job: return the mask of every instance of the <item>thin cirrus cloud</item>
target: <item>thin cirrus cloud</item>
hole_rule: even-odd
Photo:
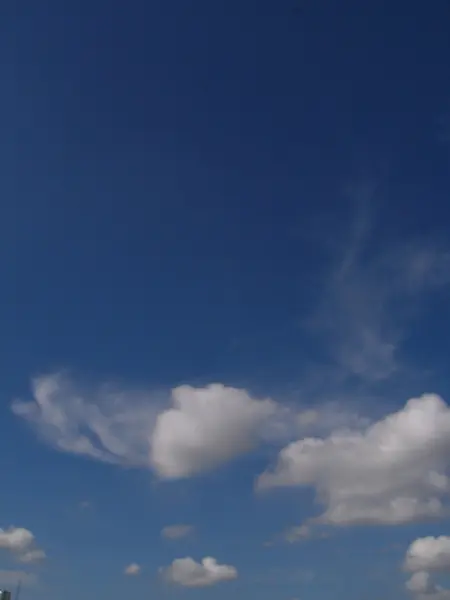
[[[344,228],[322,222],[319,229],[311,226],[309,233],[322,251],[328,251],[328,259],[315,286],[319,290],[312,313],[302,318],[306,331],[314,336],[315,343],[320,342],[328,360],[316,368],[328,366],[328,380],[332,364],[339,374],[341,386],[343,378],[352,377],[371,385],[390,379],[402,369],[401,351],[410,320],[416,316],[427,296],[450,283],[450,253],[446,247],[433,239],[405,239],[388,242],[378,218],[377,210],[380,181],[365,179],[349,187],[349,198],[353,205]]]
[[[400,367],[399,354],[408,324],[419,309],[424,298],[450,283],[450,253],[431,243],[405,243],[388,246],[377,251],[369,251],[371,244],[371,230],[365,210],[355,219],[353,232],[338,254],[339,258],[324,279],[322,291],[316,309],[306,322],[310,332],[323,341],[326,352],[342,374],[357,377],[371,384],[391,378]]]
[[[237,569],[233,566],[224,564],[219,564],[215,558],[209,557],[205,557],[199,563],[189,556],[184,558],[175,559],[169,567],[161,569],[160,573],[167,582],[185,587],[205,587],[212,586],[221,582],[230,581],[238,577]]]
[[[12,407],[13,412],[28,422],[42,439],[59,450],[116,465],[144,467],[148,465],[149,444],[148,439],[154,425],[158,410],[149,400],[148,395],[135,393],[131,391],[124,392],[110,389],[105,386],[93,392],[77,385],[61,372],[33,379],[32,384],[33,402],[14,401]]]

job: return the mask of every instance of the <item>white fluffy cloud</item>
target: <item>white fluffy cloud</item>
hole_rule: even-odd
[[[205,557],[200,563],[189,557],[174,560],[170,566],[162,570],[163,575],[167,581],[185,587],[204,587],[214,585],[220,582],[232,580],[237,578],[238,573],[235,567],[228,565],[220,565],[215,558]]]
[[[420,538],[411,543],[407,551],[405,559],[404,566],[407,571],[450,571],[450,537],[446,536],[432,537],[428,537]]]
[[[438,591],[436,586],[431,581],[429,573],[422,571],[418,571],[412,575],[410,579],[407,581],[406,586],[407,589],[415,594],[423,595],[427,595],[434,594]]]
[[[411,577],[406,583],[406,588],[420,600],[446,600],[450,599],[450,590],[441,587],[434,583],[431,578],[430,572],[446,572],[450,571],[450,537],[446,536],[430,537],[419,538],[412,542],[407,550],[404,562],[404,569],[413,573]]]
[[[440,516],[444,514],[443,500],[448,496],[450,485],[446,472],[450,464],[450,409],[440,397],[433,395],[425,395],[419,398],[409,400],[403,409],[371,425],[363,431],[345,431],[336,432],[325,438],[306,438],[290,444],[281,451],[275,469],[262,474],[258,481],[258,488],[271,488],[279,486],[309,486],[315,488],[318,500],[325,506],[325,511],[317,521],[338,525],[365,523],[399,524],[425,518]]]
[[[216,384],[201,388],[182,386],[172,390],[171,399],[172,407],[164,411],[160,402],[156,403],[151,394],[124,392],[103,388],[94,393],[79,389],[67,378],[61,375],[51,375],[33,380],[33,402],[13,402],[13,411],[32,425],[43,439],[60,450],[115,464],[139,467],[152,467],[161,478],[172,479],[187,477],[207,471],[252,450],[259,441],[266,423],[276,410],[274,401],[253,399],[246,391]]]
[[[177,525],[172,525],[164,527],[161,531],[162,538],[170,539],[179,539],[188,536],[193,533],[194,529],[193,525],[181,524],[175,524]]]
[[[163,409],[161,403],[152,402],[152,395],[120,393],[104,387],[95,393],[84,393],[63,376],[50,376],[34,381],[34,401],[14,403],[14,411],[32,424],[41,436],[58,449],[113,463],[151,468],[163,479],[185,478],[209,471],[252,450],[262,441],[274,443],[295,433],[303,438],[287,445],[279,454],[277,464],[258,478],[259,489],[281,486],[303,486],[315,489],[318,501],[326,508],[317,522],[338,525],[365,523],[397,524],[444,515],[447,504],[450,482],[447,473],[450,466],[450,409],[440,397],[429,394],[408,401],[404,408],[373,423],[344,411],[342,418],[337,418],[338,409],[324,406],[295,413],[291,407],[282,407],[271,400],[254,399],[244,390],[215,384],[202,388],[181,386],[172,390],[170,408]],[[168,536],[176,537],[180,532],[167,530]]]
[[[141,570],[141,566],[136,563],[132,563],[126,567],[124,571],[125,575],[134,576],[140,574]]]
[[[152,437],[151,460],[154,467],[162,477],[169,479],[191,476],[211,469],[252,450],[257,444],[266,421],[275,411],[275,404],[270,400],[256,400],[251,398],[246,391],[216,384],[200,389],[184,385],[172,391],[173,407],[159,415]]]
[[[34,542],[34,536],[31,531],[24,528],[19,528],[11,527],[6,530],[0,530],[0,548],[4,548],[14,552],[21,552],[26,550]]]
[[[44,551],[37,547],[35,537],[32,532],[24,528],[11,527],[5,530],[0,529],[0,548],[7,550],[13,554],[19,562],[28,563],[35,563],[45,559],[46,556]]]

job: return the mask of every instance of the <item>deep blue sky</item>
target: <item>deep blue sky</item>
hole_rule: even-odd
[[[440,528],[351,530],[302,546],[279,545],[268,554],[262,543],[277,531],[299,520],[296,492],[257,499],[251,489],[253,478],[266,467],[260,456],[224,474],[190,482],[155,484],[148,471],[123,471],[49,450],[9,410],[14,397],[28,397],[30,377],[69,368],[75,380],[96,384],[113,380],[128,389],[166,389],[186,382],[197,385],[218,381],[300,403],[299,389],[311,403],[351,395],[362,388],[368,412],[380,413],[379,398],[402,405],[409,395],[432,391],[446,395],[450,327],[446,273],[440,273],[438,285],[420,287],[420,303],[408,287],[390,302],[394,275],[375,261],[407,246],[408,259],[426,251],[439,261],[450,244],[450,117],[450,4],[445,0],[426,2],[399,0],[193,0],[77,0],[8,0],[0,6],[1,106],[0,249],[1,459],[3,478],[0,527],[27,526],[41,539],[49,557],[40,572],[40,586],[26,590],[24,599],[73,599],[83,590],[84,597],[121,597],[127,588],[120,570],[134,560],[147,565],[147,578],[132,580],[135,596],[174,594],[153,579],[157,568],[181,556],[216,556],[226,563],[239,564],[242,580],[191,594],[261,598],[355,598],[400,597],[403,580],[397,566],[409,540]],[[344,354],[347,333],[367,322],[396,343],[395,367],[355,372]],[[343,311],[328,284],[335,269],[356,246],[358,253],[350,301],[369,308],[352,324],[353,308]],[[202,529],[195,540],[179,548],[161,544],[158,530],[172,522],[192,522]],[[287,571],[301,568],[318,574],[312,581],[291,583]],[[356,243],[358,224],[364,223],[366,249]],[[279,568],[286,569],[268,585],[261,575]],[[396,544],[402,549],[371,555],[372,549]],[[347,572],[358,571],[349,590]],[[93,505],[87,510],[78,509],[84,499]],[[374,580],[365,591],[364,573]],[[384,291],[374,298],[372,286]]]

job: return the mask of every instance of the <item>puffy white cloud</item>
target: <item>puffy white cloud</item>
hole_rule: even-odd
[[[0,548],[10,551],[20,562],[29,563],[34,563],[43,560],[46,556],[44,551],[37,547],[34,534],[27,529],[23,528],[11,527],[5,530],[0,529]]]
[[[164,527],[161,532],[162,537],[169,539],[179,539],[187,536],[193,533],[194,529],[193,525],[181,524],[175,524],[177,525],[172,525]]]
[[[425,571],[416,571],[406,583],[406,589],[410,592],[419,600],[450,600],[450,590],[443,588],[432,581],[429,573]]]
[[[152,438],[151,460],[154,467],[162,477],[169,479],[187,477],[209,470],[252,450],[257,444],[266,421],[275,411],[275,403],[270,400],[258,400],[251,398],[245,390],[226,387],[220,384],[214,384],[202,389],[184,385],[173,390],[172,395],[174,407],[162,413],[158,417]]]
[[[407,551],[404,564],[405,569],[409,571],[450,571],[450,537],[446,536],[430,537],[419,538],[412,542]]]
[[[151,467],[163,478],[171,479],[187,477],[207,471],[253,449],[260,439],[269,417],[275,413],[276,405],[273,401],[253,399],[246,391],[216,384],[201,388],[181,386],[173,390],[171,395],[172,407],[164,411],[160,401],[156,402],[151,394],[118,391],[103,387],[93,393],[79,388],[66,377],[57,374],[35,379],[32,385],[34,400],[30,402],[15,401],[12,408],[15,414],[27,420],[48,443],[60,450],[114,464],[139,467]]]
[[[174,560],[170,566],[162,570],[163,576],[172,583],[186,587],[204,587],[214,585],[220,582],[232,580],[237,578],[238,573],[235,567],[228,565],[220,565],[215,558],[205,557],[200,563],[189,557]]]
[[[288,445],[280,453],[274,470],[265,472],[259,477],[258,484],[259,489],[281,486],[310,486],[315,488],[318,500],[325,506],[325,511],[316,521],[337,525],[364,523],[398,524],[425,518],[442,516],[444,512],[443,500],[448,496],[450,485],[446,472],[450,464],[450,409],[440,397],[428,394],[408,401],[404,408],[371,425],[362,431],[338,431],[325,438],[306,438]]]
[[[135,576],[141,573],[141,566],[136,563],[132,563],[126,567],[124,571],[124,575]]]
[[[201,388],[182,386],[172,390],[171,408],[164,410],[147,395],[113,391],[105,387],[94,393],[84,393],[62,376],[51,376],[34,381],[34,401],[14,404],[14,411],[28,420],[47,441],[62,450],[88,456],[112,463],[152,468],[161,478],[170,479],[188,477],[209,471],[253,449],[262,441],[277,442],[302,431],[303,438],[289,444],[280,452],[277,464],[259,477],[258,487],[309,486],[316,490],[318,501],[326,507],[318,521],[339,525],[355,523],[384,523],[395,524],[443,515],[450,487],[447,471],[450,461],[450,409],[440,397],[429,394],[409,401],[403,409],[371,424],[355,414],[343,411],[341,417],[337,406],[332,404],[300,411],[278,405],[271,400],[254,399],[244,390],[216,384]]]
[[[34,541],[34,536],[31,531],[24,528],[19,528],[11,527],[6,530],[0,530],[0,548],[4,548],[14,552],[21,552],[27,549]]]
[[[437,592],[437,588],[431,581],[429,573],[424,571],[419,571],[414,573],[411,578],[407,581],[406,586],[408,590],[416,594],[433,594]]]
[[[407,550],[404,562],[404,569],[414,573],[406,583],[406,588],[415,595],[420,600],[446,600],[450,599],[450,590],[441,587],[434,583],[431,578],[430,572],[448,572],[450,569],[450,537],[446,536],[419,538],[412,542]]]

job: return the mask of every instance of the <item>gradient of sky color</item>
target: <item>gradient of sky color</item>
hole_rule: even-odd
[[[1,463],[0,528],[26,528],[36,537],[30,548],[44,550],[46,560],[23,562],[24,553],[0,540],[0,586],[10,587],[23,578],[22,600],[135,597],[288,600],[410,598],[402,562],[414,539],[450,533],[446,482],[441,487],[443,508],[430,520],[431,509],[394,524],[386,513],[370,523],[366,504],[359,524],[346,513],[341,524],[330,521],[309,529],[309,519],[334,508],[334,493],[371,485],[366,462],[352,468],[335,453],[324,453],[314,483],[258,491],[257,477],[276,466],[278,453],[291,442],[307,437],[330,440],[330,434],[349,429],[362,436],[369,424],[403,409],[408,399],[432,392],[450,401],[448,362],[450,354],[450,3],[397,0],[193,0],[68,0],[8,0],[0,6],[1,93],[0,310],[0,459]],[[422,455],[403,489],[427,500],[423,479],[433,467],[444,478],[450,466],[450,435],[443,410],[418,437]],[[213,557],[239,574],[209,587],[184,587],[169,582],[171,571],[158,572],[183,557]],[[172,403],[171,390],[180,386],[182,401],[213,383],[225,386],[204,397],[217,408],[192,416],[200,447],[193,453],[182,421],[160,418]],[[376,474],[392,495],[401,494],[392,482],[414,468],[407,461],[389,474]],[[436,585],[448,586],[445,567],[427,564]],[[363,510],[362,500],[351,497],[345,510]],[[392,435],[392,446],[410,439],[396,429]],[[447,592],[429,588],[425,597],[447,598]],[[289,529],[307,524],[293,544]],[[270,416],[262,403],[267,397],[276,405]],[[228,386],[240,390],[235,408]],[[169,470],[183,474],[167,481]]]

